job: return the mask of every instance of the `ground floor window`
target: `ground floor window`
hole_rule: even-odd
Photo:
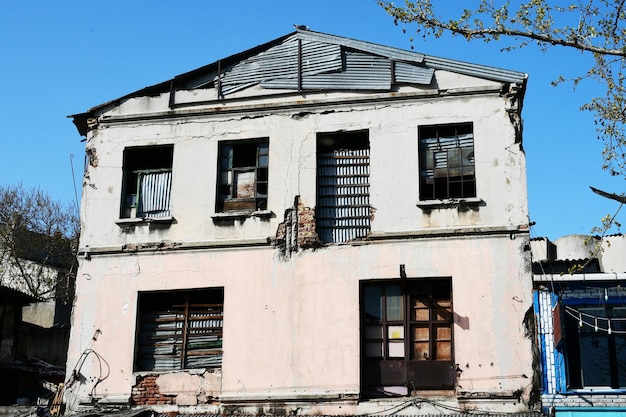
[[[139,294],[139,307],[137,347],[135,367],[136,371],[157,371],[200,368],[220,368],[222,360],[223,314],[223,303],[224,293],[223,288],[211,288],[180,291],[144,292]]]
[[[455,374],[453,360],[453,324],[451,279],[415,279],[372,281],[366,281],[361,283],[361,328],[362,386],[364,396],[395,395],[407,395],[414,389],[444,389],[453,387]]]
[[[561,315],[564,319],[564,334],[563,341],[560,345],[565,352],[566,364],[566,371],[569,389],[596,388],[608,388],[613,389],[626,388],[626,306],[606,305],[586,305],[561,305]]]

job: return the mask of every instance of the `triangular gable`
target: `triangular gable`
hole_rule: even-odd
[[[185,89],[213,87],[219,88],[222,97],[255,85],[268,89],[330,90],[389,90],[394,82],[429,85],[435,70],[422,65],[424,55],[349,39],[303,30],[299,30],[282,42],[254,55],[226,67],[214,71],[184,84]],[[405,61],[393,65],[397,59]]]
[[[520,84],[523,92],[527,76],[523,73],[426,55],[401,49],[299,28],[295,32],[189,72],[177,76],[172,79],[134,92],[117,99],[94,107],[85,113],[71,115],[80,133],[84,136],[89,128],[87,124],[88,119],[109,108],[135,97],[152,96],[184,90],[215,88],[219,99],[228,99],[229,95],[253,86],[274,90],[307,91],[334,90],[391,91],[395,84],[426,86],[431,85],[436,69],[499,82]]]

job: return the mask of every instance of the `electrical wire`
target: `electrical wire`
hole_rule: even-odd
[[[576,310],[576,309],[569,306],[565,306],[565,312],[579,322],[579,326],[581,327],[585,326],[593,328],[596,331],[601,331],[605,332],[609,334],[626,334],[626,330],[616,330],[611,326],[611,322],[626,322],[626,318],[612,318],[600,316],[596,316]],[[599,322],[603,321],[607,323],[607,327],[602,327]],[[583,319],[584,318],[589,319],[593,319],[593,324]]]
[[[103,381],[107,379],[110,374],[110,367],[107,361],[99,354],[91,348],[87,348],[81,355],[78,360],[76,365],[73,369],[70,375],[66,384],[67,388],[71,387],[73,383],[79,380],[78,375],[80,375],[80,371],[89,356],[93,354],[98,360],[99,374],[97,379],[91,391],[91,395],[93,395],[95,391],[96,386]],[[106,367],[106,375],[103,376],[103,362]]]

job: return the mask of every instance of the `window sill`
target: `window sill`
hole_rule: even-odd
[[[418,201],[416,204],[417,207],[428,209],[435,208],[456,207],[461,206],[478,206],[483,204],[484,202],[481,198],[475,197],[469,198],[456,198],[436,200],[428,200]]]
[[[152,218],[147,217],[145,218],[125,218],[119,219],[115,222],[120,226],[137,225],[141,225],[145,224],[148,225],[153,223],[156,224],[173,224],[174,219],[171,215],[166,217]]]
[[[145,376],[167,374],[182,373],[186,373],[192,375],[201,375],[206,372],[211,373],[218,372],[221,370],[221,366],[217,367],[190,368],[176,369],[169,369],[153,370],[149,370],[133,371],[133,375],[142,377]]]
[[[559,393],[565,395],[578,395],[582,394],[591,395],[602,395],[600,394],[609,395],[622,394],[626,393],[626,389],[622,388],[599,387],[595,388],[590,388],[572,389],[565,391]]]
[[[271,217],[275,214],[270,210],[261,210],[255,211],[243,210],[238,211],[231,211],[216,213],[210,216],[212,219],[217,221],[222,220],[231,220],[244,219],[252,217],[267,218]]]

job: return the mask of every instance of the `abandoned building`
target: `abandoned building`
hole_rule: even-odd
[[[538,344],[541,354],[542,378],[542,399],[544,410],[558,417],[574,417],[580,415],[599,415],[626,416],[626,309],[626,236],[616,235],[603,238],[579,235],[570,235],[558,239],[553,242],[547,239],[532,239],[535,294],[535,312],[538,318]]]
[[[442,410],[531,413],[538,405],[539,379],[533,367],[533,294],[521,112],[527,78],[525,73],[471,64],[298,28],[290,34],[71,116],[85,144],[87,154],[82,197],[82,228],[65,397],[69,411],[92,407],[148,407],[161,413],[249,413],[350,415],[379,412],[399,407],[412,414],[437,413]]]
[[[73,288],[73,274],[71,268],[75,261],[69,240],[59,235],[47,236],[20,228],[16,229],[0,224],[3,239],[0,245],[0,406],[36,404],[38,399],[53,396],[56,385],[64,381],[68,347],[70,316]],[[13,246],[9,247],[5,242],[11,242]]]

